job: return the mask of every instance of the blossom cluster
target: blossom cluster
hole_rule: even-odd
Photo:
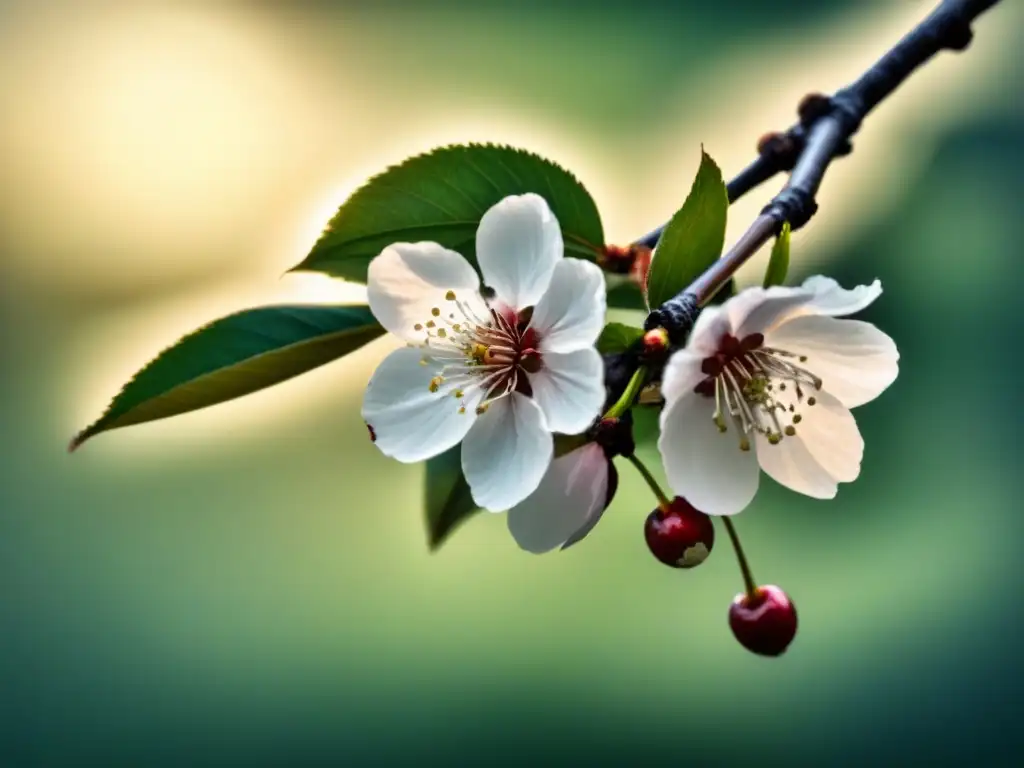
[[[370,379],[361,412],[378,449],[401,462],[421,462],[461,444],[461,467],[475,503],[486,511],[507,512],[508,528],[521,549],[539,553],[575,544],[594,528],[615,493],[614,450],[597,438],[602,417],[609,408],[603,361],[595,346],[605,324],[606,292],[604,272],[590,261],[566,256],[559,224],[544,198],[534,194],[505,197],[486,212],[475,235],[476,267],[461,254],[431,242],[390,244],[371,262],[368,275],[369,307],[384,329],[408,343],[387,356]],[[850,410],[875,398],[897,378],[899,356],[893,339],[870,323],[842,318],[864,309],[882,293],[879,282],[847,290],[820,275],[794,287],[747,288],[719,306],[704,309],[684,347],[673,349],[654,388],[663,400],[658,447],[671,491],[709,515],[732,515],[745,509],[756,495],[761,471],[799,493],[826,500],[859,475],[864,443]],[[575,448],[559,456],[554,435],[581,436]]]

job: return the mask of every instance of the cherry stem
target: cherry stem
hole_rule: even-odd
[[[742,548],[740,541],[734,526],[729,516],[722,516],[721,519],[727,531],[734,549],[744,582],[748,601],[752,606],[759,598],[759,594],[758,589],[752,575],[751,570]]]
[[[634,402],[645,384],[648,374],[648,369],[644,366],[640,366],[633,374],[625,390],[619,399],[602,418],[607,419],[615,419],[620,417],[633,406]]]
[[[647,483],[650,488],[659,501],[659,506],[665,513],[670,509],[671,502],[662,490],[656,480],[640,459],[635,454],[631,454],[626,457],[638,471]]]

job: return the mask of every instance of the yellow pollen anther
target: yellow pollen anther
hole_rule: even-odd
[[[796,424],[800,423],[802,420],[802,415],[798,414],[795,414],[792,419],[793,423]]]
[[[795,425],[802,420],[796,411],[799,404],[815,405],[817,399],[805,396],[805,389],[811,386],[818,390],[822,389],[822,380],[810,371],[794,365],[799,356],[802,362],[808,357],[769,347],[757,346],[741,353],[721,352],[717,360],[717,373],[700,382],[694,391],[714,400],[713,422],[720,432],[727,432],[734,424],[741,451],[753,451],[754,437],[761,436],[771,445],[777,445],[787,436],[797,435]],[[781,423],[782,417],[788,414],[791,425],[787,426]],[[796,396],[782,395],[788,388]]]
[[[799,359],[800,362],[807,362],[808,358],[807,356],[800,356]]]
[[[422,331],[424,327],[422,324],[418,323],[413,326],[413,327],[415,331]]]
[[[460,414],[471,413],[482,415],[488,411],[490,404],[512,396],[526,384],[525,373],[529,372],[528,364],[537,355],[521,324],[485,306],[481,308],[472,302],[466,303],[456,298],[456,291],[445,289],[445,298],[434,307],[427,306],[431,313],[415,328],[423,330],[416,346],[421,357],[419,364],[430,367],[421,380],[428,379],[428,389]]]
[[[479,364],[483,362],[488,351],[485,345],[478,343],[472,346],[469,355],[472,360]]]

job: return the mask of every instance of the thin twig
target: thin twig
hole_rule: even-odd
[[[787,167],[792,169],[789,181],[762,211],[747,231],[724,256],[711,266],[686,289],[650,313],[645,328],[666,328],[675,344],[682,343],[692,328],[699,310],[763,244],[778,232],[787,220],[794,231],[805,225],[817,210],[815,195],[832,160],[851,151],[850,138],[859,128],[865,116],[887,97],[917,69],[942,50],[965,50],[972,40],[971,22],[1000,0],[943,0],[933,12],[880,59],[854,83],[829,97],[809,95],[801,103],[799,124],[762,142],[760,157],[728,184],[730,202]],[[656,245],[663,226],[637,242],[650,246]]]

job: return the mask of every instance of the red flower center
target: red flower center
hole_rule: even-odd
[[[527,374],[535,374],[543,368],[543,359],[539,350],[540,336],[529,324],[534,310],[528,308],[520,312],[505,306],[483,308],[460,300],[452,290],[447,293],[448,312],[436,307],[431,310],[431,319],[415,326],[414,330],[425,332],[425,361],[439,363],[442,369],[430,382],[430,391],[450,393],[461,402],[461,411],[470,406],[482,413],[491,402],[517,392],[531,397],[532,388]]]
[[[718,351],[713,355],[704,359],[702,363],[701,370],[707,377],[696,386],[694,391],[709,397],[715,397],[715,380],[732,364],[752,373],[760,368],[751,353],[764,345],[764,336],[760,333],[753,333],[740,340],[730,334],[724,335],[720,341]]]
[[[807,357],[766,346],[763,333],[752,333],[740,339],[730,334],[724,335],[719,342],[717,351],[702,360],[701,370],[705,377],[693,388],[695,393],[715,400],[714,423],[720,432],[727,433],[729,422],[734,425],[741,450],[751,450],[750,437],[761,434],[771,446],[777,444],[786,436],[794,436],[802,417],[797,408],[803,404],[812,406],[817,402],[814,396],[805,398],[805,388],[822,389],[821,379],[803,367],[794,364],[793,359],[805,364]]]

